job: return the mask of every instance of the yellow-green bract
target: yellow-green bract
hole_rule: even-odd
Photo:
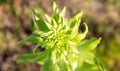
[[[31,20],[31,28],[33,32],[29,37],[19,42],[19,43],[23,43],[27,41],[28,42],[33,42],[37,44],[35,48],[34,47],[33,52],[32,54],[28,54],[20,55],[19,58],[18,62],[20,63],[27,62],[36,62],[42,65],[43,65],[43,71],[78,71],[82,69],[83,68],[79,68],[83,65],[83,62],[95,65],[97,65],[100,70],[102,70],[102,66],[100,64],[97,60],[93,53],[90,51],[92,50],[98,45],[101,39],[100,38],[98,39],[94,38],[90,39],[84,39],[88,32],[88,28],[86,24],[84,24],[85,28],[85,31],[81,33],[78,32],[81,20],[82,14],[83,16],[83,10],[68,21],[65,17],[64,19],[66,8],[63,8],[63,9],[60,13],[57,6],[55,2],[53,4],[54,16],[52,17],[47,16],[49,15],[45,15],[47,19],[48,20],[44,20],[42,19],[37,11],[38,10],[34,10],[34,14],[35,18],[34,19],[30,18]],[[40,52],[36,52],[36,49],[40,46],[46,49],[45,50]],[[35,24],[36,24],[38,28],[36,28]]]

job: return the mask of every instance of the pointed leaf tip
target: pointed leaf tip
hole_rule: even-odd
[[[58,10],[58,7],[56,3],[54,1],[53,6],[53,10],[55,13],[56,15],[59,11]]]
[[[97,46],[100,42],[101,38],[97,39],[98,38],[93,38],[89,40],[83,40],[79,46],[78,45],[78,50],[81,51],[82,50],[86,50],[90,51],[96,48]]]
[[[60,14],[61,14],[62,18],[63,17],[65,16],[66,8],[67,7],[64,7]]]

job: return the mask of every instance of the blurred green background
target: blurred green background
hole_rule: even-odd
[[[18,54],[31,53],[33,48],[34,48],[34,44],[28,43],[24,44],[23,46],[17,45],[17,42],[20,40],[25,38],[32,33],[30,27],[29,20],[29,16],[33,16],[32,9],[37,9],[40,13],[43,18],[45,13],[52,15],[53,13],[52,9],[52,5],[53,1],[55,1],[58,5],[61,10],[65,5],[67,7],[66,18],[68,18],[68,19],[73,16],[81,10],[85,11],[84,12],[84,15],[82,19],[82,23],[84,22],[88,24],[89,30],[89,34],[88,32],[87,38],[96,37],[101,37],[102,39],[101,43],[98,46],[95,51],[93,51],[95,54],[100,60],[107,70],[108,71],[120,71],[120,2],[119,0],[0,0],[0,71],[42,71],[41,66],[35,63],[19,64],[16,63],[16,62],[18,58],[17,56]]]

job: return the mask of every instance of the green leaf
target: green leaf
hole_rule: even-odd
[[[57,14],[56,15],[55,13],[54,18],[57,24],[62,24],[61,21],[61,17],[59,13]]]
[[[37,20],[36,21],[36,22],[38,26],[41,31],[46,32],[50,31],[50,26],[51,28],[50,24],[49,24],[43,20],[41,19]]]
[[[93,53],[89,51],[80,50],[82,51],[79,52],[80,60],[81,60],[87,63],[91,64],[95,64],[95,57]]]
[[[76,26],[78,28],[80,24],[82,15],[83,15],[83,11],[82,11],[76,15],[72,18],[70,20],[68,24],[69,24],[70,28],[74,28]]]
[[[37,53],[29,54],[25,54],[17,56],[19,57],[19,60],[16,62],[21,63],[34,62],[39,62],[37,63],[43,64],[43,63],[47,56],[48,50],[45,50],[45,51]]]
[[[53,60],[49,58],[45,61],[45,62],[43,66],[43,71],[60,71],[58,65],[55,63],[53,63]]]
[[[54,1],[53,6],[53,10],[55,14],[59,13],[58,7]]]
[[[31,62],[35,61],[35,58],[39,55],[37,54],[24,54],[22,55],[18,55],[19,59],[17,62],[18,63],[24,63]]]
[[[78,34],[74,36],[73,41],[79,44],[78,45],[82,44],[81,43],[81,39],[82,41],[86,36],[88,32],[88,28],[86,24],[84,24],[85,26],[86,27],[84,32],[80,33],[78,33]],[[75,34],[70,35],[73,36]]]
[[[70,28],[74,28],[77,22],[75,19],[74,21],[70,23]]]
[[[37,10],[34,10],[35,20],[36,23],[40,30],[46,32],[50,30],[51,25],[49,24],[41,18]]]
[[[100,71],[97,65],[91,64],[87,64],[87,63],[83,65],[81,65],[83,66],[78,68],[74,71]]]
[[[43,42],[43,38],[40,37],[40,35],[33,34],[31,35],[27,38],[23,40],[18,42],[18,44],[22,44],[26,42],[33,42],[38,43],[39,41],[39,43]]]
[[[51,17],[46,14],[45,15],[45,16],[48,22],[50,23],[51,21]]]
[[[68,22],[70,30],[72,31],[72,34],[77,34],[78,32],[78,31],[80,24],[83,13],[82,11],[76,15],[72,18],[71,18],[69,22]]]
[[[95,49],[95,48],[100,42],[101,38],[97,39],[95,38],[93,38],[89,40],[84,40],[80,43],[78,47],[77,47],[79,51],[83,50],[87,50],[90,51],[94,49]]]
[[[30,17],[30,22],[31,28],[33,32],[36,30],[34,23],[34,19],[33,21],[32,17]]]
[[[106,70],[102,64],[100,62],[96,56],[95,60],[95,64],[98,65],[98,66],[100,70],[101,71],[106,71]]]
[[[68,58],[68,63],[70,66],[71,70],[73,70],[74,71],[77,67],[78,62],[77,64],[78,60],[78,52],[77,51],[72,49],[73,52],[74,53],[70,52],[72,53],[69,53]]]
[[[67,7],[64,7],[60,14],[63,18],[65,16],[66,8]]]
[[[58,24],[55,20],[54,18],[51,22],[51,23],[54,27],[55,28],[59,27],[58,26]]]
[[[61,60],[58,64],[60,68],[60,71],[71,71],[68,64],[63,60]]]
[[[37,10],[33,10],[34,16],[35,16],[35,20],[39,20],[41,18],[38,11]]]

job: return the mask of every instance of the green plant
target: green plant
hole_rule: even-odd
[[[36,62],[42,65],[43,65],[43,71],[79,71],[79,67],[81,70],[81,67],[85,65],[83,65],[84,62],[87,63],[91,64],[96,65],[102,70],[101,66],[99,62],[92,52],[91,52],[99,43],[101,39],[100,38],[98,39],[94,38],[90,39],[84,39],[88,31],[88,28],[86,24],[84,24],[85,26],[85,31],[81,33],[78,32],[79,26],[80,26],[81,18],[83,14],[83,11],[82,11],[68,21],[66,18],[64,18],[66,8],[63,9],[60,13],[57,6],[54,2],[53,7],[54,13],[55,13],[53,17],[52,18],[47,15],[45,15],[47,19],[47,21],[43,20],[40,16],[38,12],[35,9],[34,13],[35,17],[34,19],[31,19],[31,26],[33,33],[32,35],[31,35],[27,38],[19,42],[20,44],[26,42],[33,42],[37,44],[35,48],[34,47],[33,52],[32,54],[28,54],[20,55],[19,58],[18,62],[20,63],[29,62]],[[40,46],[43,48],[45,48],[45,50],[40,52],[36,52],[36,49]],[[35,24],[35,22],[38,27],[36,29]]]

